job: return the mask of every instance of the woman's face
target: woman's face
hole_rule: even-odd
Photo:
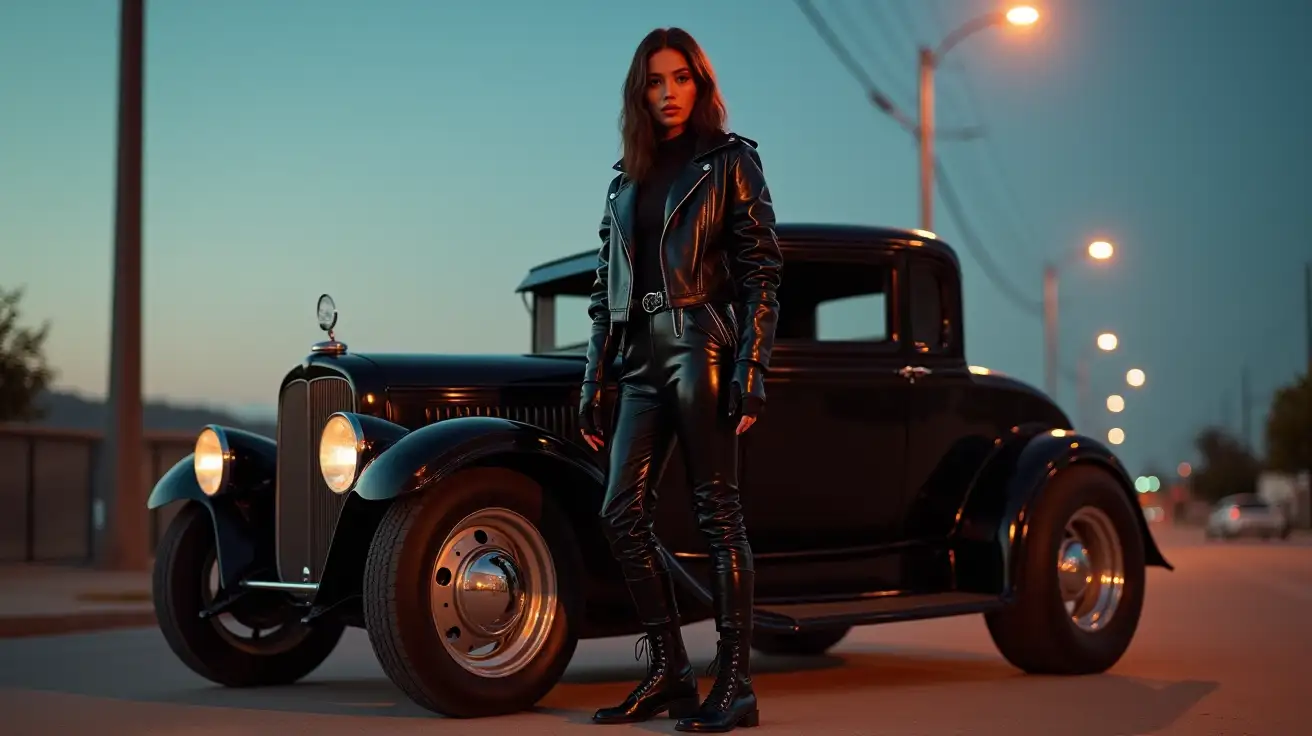
[[[696,84],[686,59],[681,52],[671,49],[663,49],[653,54],[649,59],[646,97],[650,111],[656,121],[667,129],[667,137],[681,134],[696,102],[697,91]]]

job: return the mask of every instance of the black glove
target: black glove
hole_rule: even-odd
[[[600,428],[603,424],[601,416],[601,406],[602,390],[599,383],[591,381],[585,381],[582,385],[578,418],[580,427],[585,433],[599,437],[603,436]]]
[[[765,405],[764,368],[753,361],[738,361],[731,384],[729,409],[731,418],[736,420],[742,416],[758,417],[763,413]]]

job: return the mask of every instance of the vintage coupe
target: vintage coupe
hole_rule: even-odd
[[[280,384],[277,439],[214,425],[201,430],[193,453],[173,467],[152,490],[149,508],[184,502],[158,545],[153,591],[160,627],[173,651],[195,672],[227,686],[291,683],[313,671],[334,649],[346,626],[364,627],[384,671],[411,699],[435,712],[461,717],[503,714],[531,707],[555,685],[581,639],[637,633],[640,628],[598,523],[605,457],[586,448],[575,427],[583,345],[556,346],[557,301],[574,297],[580,322],[597,260],[593,250],[534,268],[517,290],[530,300],[533,330],[531,354],[498,356],[354,354],[333,337],[337,309],[321,297],[320,324],[329,335]],[[1154,543],[1126,471],[1105,445],[1072,429],[1066,416],[1048,397],[1028,385],[967,364],[964,354],[960,267],[953,249],[929,233],[857,226],[779,225],[786,263],[766,414],[741,442],[744,500],[757,568],[756,649],[766,653],[819,654],[840,641],[853,625],[981,613],[1002,656],[1027,673],[1100,673],[1117,662],[1132,640],[1145,596],[1145,565],[1170,567]],[[708,556],[692,515],[678,452],[664,474],[656,528],[676,580],[685,624],[709,618]]]

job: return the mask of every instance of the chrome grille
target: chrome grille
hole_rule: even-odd
[[[577,423],[576,412],[572,407],[559,405],[535,406],[501,406],[479,405],[440,404],[427,407],[425,411],[427,423],[462,417],[481,416],[501,418],[537,426],[563,438],[573,438],[577,432]]]
[[[346,496],[332,493],[327,487],[318,468],[317,446],[319,438],[329,416],[338,411],[353,411],[355,407],[354,395],[347,380],[339,378],[317,378],[310,381],[299,380],[288,384],[280,399],[278,425],[277,540],[279,573],[282,580],[290,582],[318,581],[332,538],[335,526]]]

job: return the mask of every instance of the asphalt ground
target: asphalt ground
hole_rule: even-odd
[[[1312,727],[1312,536],[1297,536],[1286,541],[1206,542],[1198,531],[1155,526],[1155,534],[1177,571],[1150,569],[1145,612],[1135,642],[1123,660],[1107,674],[1072,678],[1024,676],[997,655],[979,616],[860,628],[822,658],[757,657],[753,660],[763,725],[752,734],[922,734],[1118,736],[1140,734],[1246,734],[1306,736]],[[563,681],[532,712],[482,720],[447,720],[416,707],[384,677],[362,631],[350,630],[337,651],[312,676],[292,687],[232,691],[209,684],[177,662],[154,627],[0,640],[0,734],[171,734],[217,736],[221,734],[519,734],[675,733],[668,718],[630,726],[596,726],[587,722],[594,708],[620,700],[642,672],[630,638],[583,641]],[[685,628],[688,647],[702,668],[714,652],[714,632],[708,622]]]

